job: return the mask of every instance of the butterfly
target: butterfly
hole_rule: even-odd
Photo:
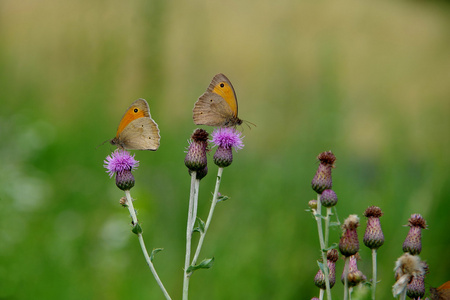
[[[131,105],[126,111],[119,124],[116,137],[109,141],[111,144],[123,149],[136,150],[152,150],[154,151],[158,149],[160,144],[160,139],[159,128],[155,121],[151,118],[149,106],[146,100],[143,99],[139,99],[134,102]]]
[[[228,78],[223,74],[220,73],[214,76],[205,93],[201,95],[195,104],[193,110],[193,120],[196,125],[203,125],[227,127],[231,127],[242,124],[242,120],[238,118],[238,104],[234,88]]]
[[[432,286],[430,289],[430,296],[432,300],[450,300],[450,281],[448,281],[446,282],[437,288],[433,288]]]

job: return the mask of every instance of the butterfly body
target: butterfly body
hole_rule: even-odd
[[[238,118],[238,107],[236,95],[233,87],[230,81],[225,75],[220,73],[214,76],[205,93],[200,96],[194,106],[193,115],[194,123],[198,125],[206,125],[213,126],[230,127],[242,124],[242,120]]]
[[[117,130],[116,137],[111,140],[110,143],[119,147],[119,148],[131,150],[152,150],[154,151],[158,149],[160,144],[160,139],[159,128],[155,121],[151,118],[150,111],[148,104],[144,99],[138,99],[127,109],[120,122]]]

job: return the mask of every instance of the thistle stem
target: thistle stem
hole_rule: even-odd
[[[214,191],[213,198],[208,216],[207,220],[205,225],[204,232],[201,233],[200,237],[194,257],[191,265],[195,265],[198,259],[207,231],[210,225],[211,221],[218,198],[219,189],[221,181],[223,171],[223,167],[219,167]]]
[[[183,275],[184,275],[183,284],[183,293],[182,300],[188,300],[189,278],[189,274],[186,272],[190,265],[191,249],[191,243],[193,228],[195,222],[197,206],[198,192],[198,185],[195,183],[199,180],[196,179],[196,171],[191,172],[191,182],[189,203],[187,223],[186,236],[186,246],[185,263]]]
[[[331,207],[327,207],[326,211],[325,224],[325,242],[324,240],[325,248],[329,247],[328,246],[329,238],[329,233],[330,217],[332,213],[331,211]]]
[[[320,289],[319,294],[319,299],[322,300],[323,300],[324,292],[326,290]]]
[[[171,299],[163,284],[158,275],[148,254],[144,241],[142,234],[142,233],[138,232],[137,234],[142,251],[146,261],[157,283],[162,291],[164,295],[167,300],[171,300]],[[136,212],[133,205],[131,195],[129,190],[126,190],[125,193],[127,200],[127,207],[130,213],[132,219],[132,223],[134,227],[135,226],[139,224],[137,219]]]
[[[399,299],[402,300],[406,300],[406,295],[407,291],[406,287],[405,287],[401,294]]]
[[[377,249],[372,249],[372,265],[373,269],[372,280],[372,300],[375,300],[376,298],[376,293],[377,275]]]
[[[327,298],[329,300],[331,300],[331,291],[330,287],[328,267],[327,258],[326,252],[323,250],[327,248],[326,247],[324,242],[322,224],[321,204],[320,199],[320,194],[318,194],[317,201],[317,214],[315,217],[317,223],[319,239],[323,264],[323,270],[325,279]]]
[[[349,257],[347,257],[345,258],[344,273],[344,300],[347,300],[348,298],[348,282],[349,264]]]

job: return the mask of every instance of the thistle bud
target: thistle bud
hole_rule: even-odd
[[[406,291],[408,297],[412,299],[420,299],[424,297],[425,291],[424,276],[418,276],[413,276],[411,281],[408,285],[407,283]]]
[[[207,165],[207,159],[206,152],[208,144],[207,140],[209,133],[202,129],[196,129],[192,135],[191,139],[185,160],[185,164],[188,169],[192,171],[196,171],[203,170]]]
[[[313,190],[320,194],[325,190],[332,188],[332,179],[331,172],[334,167],[334,163],[336,159],[335,155],[331,151],[327,151],[322,153],[317,157],[320,163],[317,171],[311,183]]]
[[[370,206],[372,207],[367,208],[365,212],[364,211],[364,216],[368,218],[367,221],[367,225],[363,241],[366,246],[371,249],[377,249],[384,244],[384,236],[381,227],[379,219],[383,214],[380,208],[375,206]]]
[[[308,205],[312,210],[316,210],[317,208],[317,200],[313,199],[312,201],[311,199],[308,203]]]
[[[350,215],[344,222],[343,227],[343,233],[340,240],[339,245],[339,249],[342,255],[347,257],[351,256],[355,254],[359,251],[359,244],[357,232],[356,230],[359,225],[359,218],[355,215]]]
[[[331,189],[327,189],[323,191],[320,197],[321,204],[325,207],[332,207],[336,205],[338,201],[338,199],[336,193]]]
[[[346,265],[349,264],[347,278],[349,287],[353,287],[357,285],[362,282],[367,280],[366,276],[359,270],[358,271],[357,262],[358,258],[359,260],[359,255],[357,254],[355,255],[350,256],[348,260],[346,260]],[[344,266],[344,270],[342,275],[341,276],[341,282],[344,283],[345,275],[344,273],[346,268]]]
[[[338,258],[339,257],[338,252],[336,249],[332,249],[327,252],[327,264],[329,271],[329,278],[330,288],[332,288],[336,282],[336,278],[335,265]],[[319,270],[314,279],[314,281],[315,285],[321,289],[326,289],[325,277],[323,271]]]
[[[409,220],[406,226],[410,226],[410,229],[406,238],[403,244],[403,252],[408,252],[413,255],[421,254],[420,253],[422,249],[421,240],[421,230],[427,228],[426,222],[424,218],[419,214],[413,214]]]
[[[204,169],[196,171],[196,179],[200,180],[204,178],[207,174],[208,172],[208,168],[207,165]],[[191,170],[189,170],[189,174],[191,175],[193,171]]]

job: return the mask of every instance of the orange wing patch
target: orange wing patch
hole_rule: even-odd
[[[145,117],[146,115],[145,111],[135,106],[133,106],[128,109],[122,118],[117,131],[116,137],[120,136],[119,135],[125,128],[129,123],[139,118]]]
[[[234,117],[237,117],[238,110],[237,105],[237,99],[233,88],[229,83],[225,82],[221,82],[214,86],[213,91],[215,93],[221,96],[227,103],[230,107],[233,113]]]

